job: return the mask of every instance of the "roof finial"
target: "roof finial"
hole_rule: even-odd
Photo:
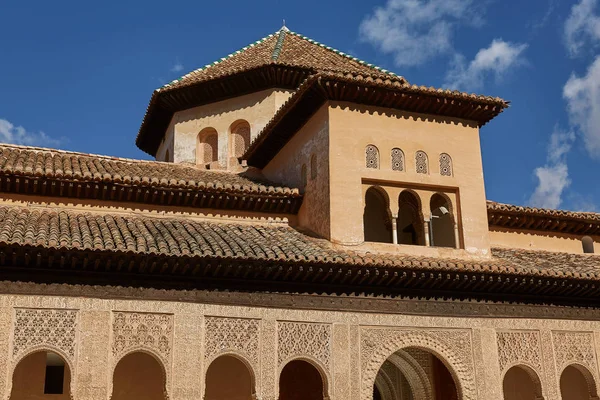
[[[284,18],[283,20],[283,24],[280,30],[281,31],[286,31],[290,30],[286,27],[285,20]]]

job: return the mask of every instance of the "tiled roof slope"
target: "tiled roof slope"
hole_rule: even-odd
[[[191,72],[159,89],[161,91],[170,90],[187,86],[206,80],[212,79],[258,67],[262,65],[275,64],[303,67],[315,71],[332,71],[350,73],[374,74],[401,81],[406,81],[402,77],[331,48],[299,34],[291,31],[284,27],[278,31],[263,38],[213,63]]]
[[[191,205],[220,208],[215,195],[225,196],[232,201],[235,197],[238,203],[231,207],[256,209],[246,201],[253,198],[261,202],[262,211],[295,212],[300,205],[301,197],[298,189],[277,186],[258,176],[209,171],[183,164],[127,159],[31,147],[0,144],[0,191],[72,197],[94,198],[108,200],[149,202],[176,205]],[[211,204],[202,201],[206,198],[213,199]],[[270,206],[262,208],[268,202]]]
[[[552,232],[558,232],[579,235],[596,235],[600,234],[600,213],[588,212],[577,212],[549,209],[518,206],[488,201],[487,204],[489,226],[511,229],[534,230]]]
[[[214,222],[192,221],[188,219],[109,214],[41,208],[9,206],[0,206],[0,264],[9,267],[19,264],[63,270],[68,265],[69,271],[90,268],[103,268],[111,272],[125,270],[129,273],[148,273],[147,268],[191,279],[198,273],[205,278],[234,278],[253,276],[262,281],[283,280],[286,284],[302,281],[332,285],[353,285],[405,289],[410,288],[446,290],[464,294],[470,291],[552,295],[557,294],[598,295],[600,276],[600,257],[508,249],[494,249],[492,260],[477,261],[384,254],[360,254],[354,251],[333,249],[323,240],[311,238],[282,223],[246,224],[242,222]]]

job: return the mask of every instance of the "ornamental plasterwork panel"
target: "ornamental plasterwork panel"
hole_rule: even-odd
[[[67,358],[67,362],[71,364],[75,357],[76,351],[77,310],[35,309],[15,309],[15,315],[14,334],[12,352],[12,359],[16,361],[35,350],[57,350],[62,356]]]
[[[206,342],[205,347],[205,368],[208,368],[211,362],[221,354],[234,353],[241,355],[251,363],[256,373],[258,372],[259,360],[259,354],[260,320],[254,319],[211,317],[205,317]]]
[[[532,368],[537,372],[539,376],[542,376],[542,361],[540,343],[540,336],[538,331],[502,331],[497,333],[497,340],[500,369],[502,374],[511,367],[518,364],[524,364]]]
[[[598,375],[593,332],[561,332],[553,331],[552,335],[556,364],[560,374],[565,368],[571,364],[580,364],[586,367],[598,382]]]
[[[164,363],[165,369],[170,363],[172,349],[173,315],[169,314],[142,313],[132,312],[114,312],[113,325],[113,342],[112,351],[114,360],[118,360],[130,352],[143,349],[148,350],[161,359]]]
[[[390,356],[399,350],[414,347],[428,351],[435,355],[446,365],[456,381],[459,392],[459,398],[466,400],[472,400],[476,399],[472,345],[471,330],[465,329],[437,330],[394,328],[369,328],[363,327],[361,331],[360,349],[361,365],[361,400],[372,399],[372,388],[379,369]]]
[[[331,325],[319,323],[308,323],[285,321],[278,321],[278,362],[281,367],[291,359],[303,357],[315,360],[319,362],[328,370],[330,369],[331,353]]]

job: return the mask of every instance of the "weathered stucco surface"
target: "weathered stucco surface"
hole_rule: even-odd
[[[493,228],[489,233],[492,246],[497,247],[504,247],[537,250],[541,250],[579,254],[583,254],[581,235],[571,235],[558,233],[533,231],[513,231],[497,228]],[[594,254],[600,254],[600,237],[591,237],[594,241]]]

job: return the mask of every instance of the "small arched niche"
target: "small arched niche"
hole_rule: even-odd
[[[116,366],[113,375],[113,388],[111,400],[166,400],[166,381],[164,367],[154,356],[144,352],[133,352],[123,357]]]
[[[594,240],[589,236],[584,236],[581,240],[582,244],[583,252],[589,254],[595,253],[594,248]]]
[[[503,386],[504,400],[543,400],[541,384],[539,377],[533,369],[524,365],[516,365],[507,370],[503,379]]]
[[[204,400],[251,400],[255,398],[255,386],[253,374],[249,366],[243,361],[232,355],[223,355],[211,362],[206,374],[206,386]]]
[[[218,135],[217,131],[213,128],[204,128],[198,135],[197,147],[196,154],[196,163],[199,165],[203,165],[205,166],[213,162],[218,161]]]
[[[327,396],[327,386],[323,375],[320,370],[311,363],[304,360],[293,360],[286,364],[281,372],[279,382],[279,400],[324,400]]]
[[[248,122],[244,120],[238,120],[231,125],[230,130],[230,156],[238,159],[242,157],[250,145],[251,137],[251,131],[250,126]]]
[[[417,195],[413,191],[405,190],[400,193],[398,200],[399,209],[397,221],[398,244],[415,245],[425,245],[424,230],[421,203]]]
[[[378,148],[374,145],[370,144],[365,147],[365,164],[366,168],[377,169],[381,168],[380,167],[380,157]]]
[[[392,229],[391,218],[389,210],[389,201],[385,192],[380,187],[371,187],[366,191],[365,198],[365,204],[363,216],[364,240],[368,242],[375,242],[392,243]]]
[[[560,378],[560,385],[561,395],[563,400],[585,400],[596,399],[598,398],[595,380],[589,370],[581,365],[577,364],[573,364],[566,367],[563,371]]]
[[[56,353],[49,351],[39,351],[29,355],[20,361],[13,372],[12,381],[12,388],[9,400],[26,400],[50,398],[60,400],[66,400],[71,398],[70,390],[71,376],[71,372],[63,357]]]
[[[430,228],[431,246],[455,248],[456,247],[454,223],[452,212],[452,205],[449,199],[444,195],[437,193],[431,197],[430,202],[431,221]]]

